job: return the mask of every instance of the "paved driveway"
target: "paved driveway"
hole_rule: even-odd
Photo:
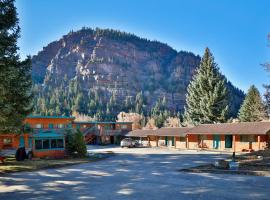
[[[203,199],[207,200],[232,199],[269,199],[270,193],[269,187],[270,183],[270,177],[224,175],[208,174],[190,174],[176,171],[179,169],[204,163],[210,162],[225,155],[211,154],[206,152],[182,151],[155,149],[130,149],[110,148],[118,154],[106,160],[90,163],[71,166],[59,169],[51,169],[34,172],[9,174],[4,176],[0,174],[0,199],[6,200],[17,199],[57,199],[61,200],[76,199],[91,199],[106,200],[129,199],[137,200],[182,199]],[[103,151],[103,149],[94,149],[90,146],[90,151]]]

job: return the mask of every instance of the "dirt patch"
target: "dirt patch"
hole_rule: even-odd
[[[178,171],[180,171],[198,173],[209,173],[236,174],[249,175],[266,176],[270,176],[270,150],[266,150],[264,151],[260,151],[244,154],[238,156],[237,155],[235,160],[240,163],[239,164],[239,169],[237,170],[223,169],[218,168],[212,164],[202,165],[186,169],[182,169]],[[228,158],[227,162],[230,159]]]

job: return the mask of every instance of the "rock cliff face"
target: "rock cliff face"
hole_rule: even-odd
[[[71,32],[64,36],[59,40],[51,43],[36,55],[32,57],[33,72],[33,78],[35,85],[35,89],[38,94],[36,101],[36,112],[40,114],[69,114],[75,110],[82,113],[93,115],[98,109],[105,113],[109,109],[110,114],[131,109],[136,100],[136,95],[142,91],[145,105],[147,111],[151,108],[159,98],[166,97],[166,107],[172,111],[182,111],[185,103],[185,97],[186,89],[196,68],[199,64],[201,58],[192,53],[182,51],[178,52],[167,45],[156,41],[151,41],[137,37],[135,35],[112,30],[94,29],[84,28],[76,32]],[[112,104],[118,105],[113,108]]]

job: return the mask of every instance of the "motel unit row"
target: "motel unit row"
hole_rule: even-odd
[[[127,136],[132,137],[138,138],[142,138],[148,141],[148,145],[152,147],[160,146],[164,146],[177,148],[182,149],[210,149],[224,151],[232,151],[236,152],[247,151],[254,151],[266,149],[268,147],[270,135],[270,122],[240,122],[236,123],[205,124],[204,124],[193,127],[164,128],[162,128],[155,130],[135,130],[128,133]]]

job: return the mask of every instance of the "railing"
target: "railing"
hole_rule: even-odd
[[[95,138],[95,136],[93,135],[86,135],[85,137],[85,141],[87,144],[92,142]]]
[[[83,135],[86,135],[92,133],[98,134],[99,132],[98,128],[96,126],[92,126],[94,127],[87,128],[82,131]]]
[[[124,132],[121,130],[104,130],[99,133],[102,135],[122,135]]]

